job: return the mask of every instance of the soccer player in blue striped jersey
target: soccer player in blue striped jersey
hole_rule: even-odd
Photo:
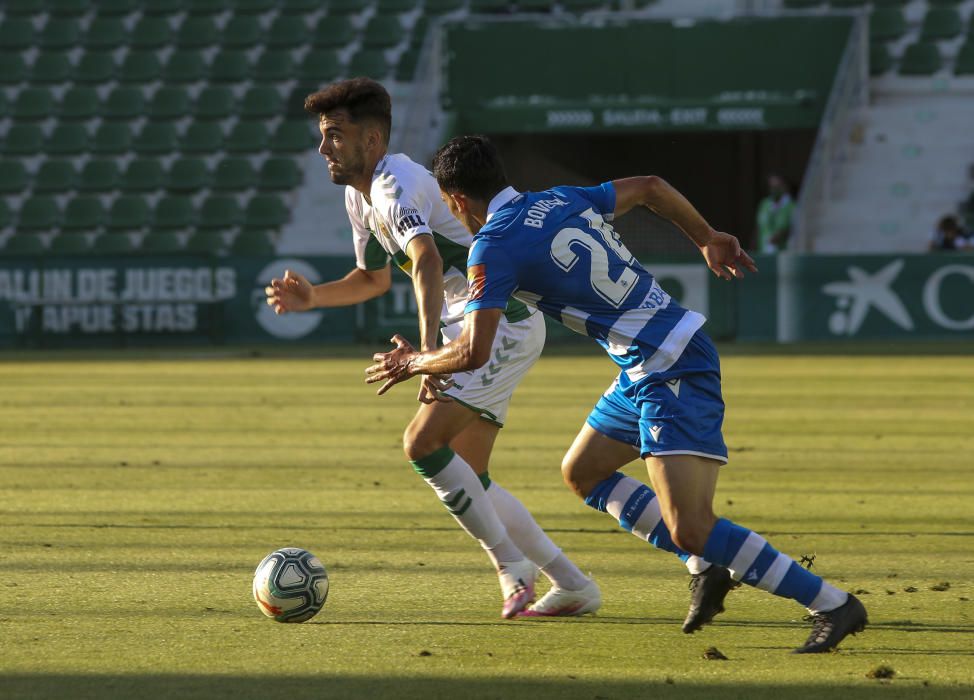
[[[756,268],[735,237],[714,230],[681,194],[658,177],[628,178],[589,188],[557,187],[540,193],[519,193],[508,185],[497,150],[485,137],[459,137],[439,150],[434,159],[434,175],[452,212],[475,236],[468,262],[469,297],[463,334],[451,344],[437,351],[418,353],[399,339],[393,352],[377,354],[368,372],[370,382],[384,381],[379,393],[412,376],[460,371],[486,363],[503,306],[512,294],[570,328],[597,341],[619,367],[620,374],[598,402],[566,456],[562,468],[567,482],[590,506],[612,514],[626,528],[664,549],[701,556],[715,567],[726,567],[733,579],[799,602],[813,614],[813,631],[797,653],[827,652],[867,624],[866,610],[854,596],[836,588],[777,550],[757,533],[714,514],[712,505],[719,469],[728,459],[721,431],[724,409],[717,352],[703,330],[704,316],[680,306],[631,255],[609,223],[637,206],[645,206],[679,226],[699,249],[708,267],[719,277],[730,280]],[[653,489],[617,471],[634,458],[633,447],[645,461]]]

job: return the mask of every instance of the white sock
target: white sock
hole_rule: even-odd
[[[818,594],[808,607],[809,611],[812,615],[831,611],[846,603],[848,599],[848,593],[834,586],[823,580],[821,588]]]
[[[559,548],[541,528],[527,509],[519,500],[495,481],[491,481],[486,491],[511,540],[528,558],[537,565],[554,586],[568,590],[580,590],[588,584],[589,580],[577,566],[561,552]]]
[[[711,563],[696,555],[690,555],[690,556],[685,563],[689,571],[692,575],[696,575],[702,573],[711,567]]]

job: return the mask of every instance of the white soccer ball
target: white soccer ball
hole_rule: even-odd
[[[256,569],[253,581],[253,594],[258,607],[265,615],[279,622],[297,623],[306,621],[318,613],[326,602],[329,586],[327,572],[319,559],[304,549],[288,547],[273,552],[263,559]]]

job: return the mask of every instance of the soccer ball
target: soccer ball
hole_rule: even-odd
[[[256,569],[253,581],[253,595],[260,611],[279,622],[299,623],[308,620],[320,611],[326,601],[329,587],[327,572],[319,559],[304,549],[288,547],[273,552],[263,559]]]

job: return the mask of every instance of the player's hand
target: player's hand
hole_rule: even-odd
[[[273,279],[270,284],[265,290],[267,304],[273,308],[276,314],[288,312],[304,311],[312,308],[312,300],[313,288],[310,282],[303,276],[290,270],[286,270],[283,278]]]
[[[367,376],[366,383],[370,384],[383,381],[384,383],[377,392],[377,396],[385,393],[396,384],[407,380],[416,374],[410,366],[410,360],[417,354],[409,342],[397,333],[389,341],[396,345],[393,350],[385,353],[377,353],[373,355],[373,364],[365,370]]]
[[[708,266],[715,275],[726,280],[743,277],[745,269],[753,273],[758,271],[753,260],[741,247],[737,238],[724,232],[714,231],[711,240],[705,245],[700,248]]]
[[[436,402],[452,402],[453,399],[441,393],[454,386],[454,381],[449,375],[423,375],[419,392],[417,397],[420,402],[426,404],[430,404]]]

